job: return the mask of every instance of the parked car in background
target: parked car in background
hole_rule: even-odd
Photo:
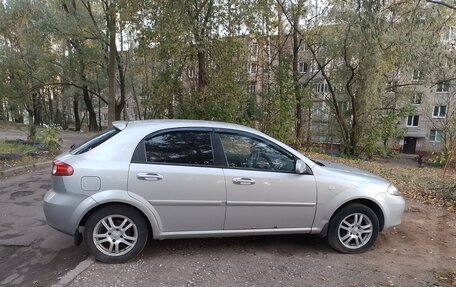
[[[152,120],[150,121],[114,122],[114,127],[68,152],[57,157],[53,165],[52,188],[44,197],[44,210],[48,224],[58,230],[74,236],[77,243],[83,241],[98,260],[105,262],[123,262],[136,256],[144,247],[148,238],[154,239],[282,234],[321,234],[335,250],[346,253],[359,253],[368,250],[376,240],[379,232],[401,223],[405,202],[396,188],[388,181],[363,171],[315,162],[288,146],[252,128],[220,122],[176,120]]]

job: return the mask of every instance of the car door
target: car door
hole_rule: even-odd
[[[296,158],[289,152],[269,141],[253,134],[230,132],[219,132],[219,137],[225,154],[228,167],[224,169],[227,191],[227,206],[224,230],[241,229],[301,228],[311,228],[314,217],[316,205],[316,184],[314,176],[309,174],[296,174],[295,169]]]
[[[148,200],[158,213],[163,231],[186,231],[219,230],[223,229],[225,214],[226,193],[224,176],[221,168],[215,167],[213,151],[211,142],[212,132],[208,130],[172,130],[168,131],[155,133],[145,138],[139,145],[135,152],[134,158],[130,166],[128,185],[129,192],[137,194]]]

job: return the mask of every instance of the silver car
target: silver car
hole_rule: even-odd
[[[62,232],[73,235],[78,245],[83,239],[91,252],[99,261],[115,263],[129,260],[141,252],[150,237],[155,239],[283,234],[321,234],[333,248],[344,253],[358,253],[366,251],[374,244],[379,232],[401,223],[405,202],[396,188],[388,181],[363,171],[313,161],[286,145],[254,129],[238,125],[216,122],[176,120],[153,120],[151,121],[115,122],[113,128],[55,159],[52,174],[53,188],[44,196],[44,212],[49,225]]]

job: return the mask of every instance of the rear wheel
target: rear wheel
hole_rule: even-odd
[[[135,209],[124,205],[111,205],[102,208],[94,212],[87,220],[84,232],[84,241],[91,252],[97,260],[108,263],[121,263],[133,258],[141,252],[147,242],[148,234],[148,229],[146,221],[141,213]]]
[[[375,213],[368,207],[362,204],[355,203],[346,206],[337,211],[329,223],[328,236],[328,243],[335,249],[344,253],[361,253],[366,251],[372,247],[376,240],[379,230],[379,221]]]

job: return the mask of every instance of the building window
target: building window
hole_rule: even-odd
[[[350,103],[347,101],[342,101],[340,102],[339,103],[339,110],[343,112],[347,112],[350,111],[351,107]]]
[[[195,76],[195,69],[193,68],[189,68],[188,71],[188,77],[190,78],[194,78]]]
[[[436,92],[439,93],[445,93],[449,92],[449,83],[447,82],[439,82],[438,84],[437,82],[437,87]]]
[[[456,27],[449,27],[445,36],[445,40],[448,41],[456,40]]]
[[[417,127],[418,125],[419,120],[419,116],[418,115],[414,115],[412,116],[408,116],[406,126],[409,127]]]
[[[445,118],[446,114],[446,106],[434,106],[433,113],[433,118]]]
[[[315,72],[321,71],[320,70],[318,64],[315,60],[312,64],[311,68],[312,70],[310,71]]]
[[[319,93],[324,93],[329,91],[328,83],[325,81],[323,81],[316,84],[316,92]]]
[[[412,78],[413,81],[419,81],[423,80],[424,76],[422,71],[418,70],[414,70]]]
[[[414,94],[412,98],[412,104],[416,104],[417,105],[421,104],[422,98],[422,94]]]
[[[257,64],[255,63],[248,63],[247,66],[247,70],[249,74],[256,74],[257,72]]]
[[[251,56],[257,56],[258,52],[258,44],[256,43],[251,43],[249,46],[249,52]]]
[[[256,84],[257,83],[253,82],[251,83],[250,83],[248,87],[248,91],[250,94],[254,94],[256,91]]]
[[[429,141],[434,142],[441,142],[442,138],[442,131],[438,130],[430,130],[430,132]]]
[[[308,64],[304,62],[300,62],[298,66],[298,72],[302,74],[307,73],[308,69]]]

